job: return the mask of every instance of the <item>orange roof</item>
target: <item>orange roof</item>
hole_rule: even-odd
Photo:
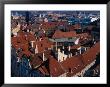
[[[76,49],[82,46],[78,45],[80,44],[71,46],[71,49]]]
[[[56,77],[62,75],[64,73],[65,73],[63,69],[62,70],[61,66],[56,59],[54,59],[51,55],[49,58],[49,66],[50,74],[52,77]]]
[[[49,38],[43,38],[43,40],[39,41],[36,42],[36,43],[38,47],[38,51],[39,53],[44,52],[44,50],[48,49],[46,48],[51,48],[51,45],[54,43],[52,43],[47,39]]]
[[[90,35],[87,33],[80,33],[82,34],[77,34],[78,37],[82,38],[86,38]]]
[[[66,72],[72,72],[70,73],[73,75],[81,71],[84,67],[84,65],[80,58],[81,57],[72,56],[74,57],[68,58],[65,60],[61,62],[62,66],[65,68]],[[71,70],[72,71],[70,71],[70,70]]]
[[[51,29],[56,27],[57,26],[62,25],[66,25],[68,23],[65,21],[61,21],[59,22],[43,22],[39,23],[42,24],[40,27],[45,30]]]
[[[36,40],[35,36],[30,33],[29,34],[28,32],[26,37],[28,41],[36,41]]]
[[[23,50],[23,51],[28,50],[29,46],[28,43],[24,43],[26,44],[20,44],[20,48],[24,49]]]
[[[11,43],[13,44],[17,44],[17,37],[11,37]]]
[[[12,43],[13,46],[16,50],[20,48],[20,43]]]
[[[100,51],[100,42],[97,42],[95,45],[83,53],[82,56],[83,56],[82,59],[86,65],[90,63],[94,60],[95,60],[96,56]]]
[[[55,22],[43,22],[41,23],[42,25],[40,27],[45,30],[51,29],[56,27],[57,25],[57,23]]]
[[[56,30],[52,38],[67,38],[72,37],[76,37],[76,32],[72,31],[68,32],[63,32],[59,30]]]

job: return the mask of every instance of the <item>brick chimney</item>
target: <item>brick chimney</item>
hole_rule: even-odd
[[[57,50],[57,41],[56,43],[56,52]]]
[[[38,53],[38,47],[36,43],[35,54]]]
[[[43,61],[45,61],[44,51],[43,54]]]
[[[36,41],[31,41],[31,43],[32,49],[34,46],[34,44],[32,44]]]
[[[68,50],[69,52],[71,48],[71,47],[69,45]]]

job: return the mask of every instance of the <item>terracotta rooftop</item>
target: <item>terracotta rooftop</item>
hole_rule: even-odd
[[[87,33],[80,33],[82,34],[77,34],[77,37],[84,38],[90,37],[89,36],[89,34]]]
[[[56,59],[54,59],[51,55],[49,58],[49,66],[50,74],[52,77],[56,77],[61,75],[65,73],[65,72],[62,68],[61,66]]]
[[[95,60],[96,56],[100,51],[100,42],[97,42],[94,46],[89,49],[82,54],[82,58],[85,64],[86,65],[90,63],[94,60]]]
[[[80,44],[76,45],[74,45],[69,48],[73,49],[76,49],[82,46],[78,45]]]
[[[52,38],[67,38],[76,37],[76,32],[71,31],[69,32],[63,32],[59,30],[56,30]]]
[[[41,28],[45,30],[51,29],[56,27],[57,25],[57,23],[55,22],[42,22],[41,24],[43,25],[40,25],[40,29]]]
[[[49,38],[43,38],[41,41],[37,41],[36,43],[38,47],[38,52],[40,53],[45,51],[43,50],[48,50],[46,49],[51,48],[51,45],[54,44],[47,39]]]
[[[68,58],[65,60],[61,62],[61,64],[67,72],[71,73],[71,75],[73,75],[81,71],[84,67],[84,65],[80,58],[78,57],[72,56],[74,57]]]
[[[32,56],[30,63],[33,68],[36,68],[42,64],[43,62],[41,58],[42,58],[42,55],[37,54],[37,55]]]

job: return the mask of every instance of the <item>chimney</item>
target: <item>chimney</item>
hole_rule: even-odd
[[[71,57],[70,53],[69,56],[68,54],[69,58]]]
[[[35,54],[38,53],[38,47],[36,43]]]
[[[27,32],[29,32],[29,29],[27,29]]]
[[[19,30],[21,26],[18,22],[17,28],[19,28]]]
[[[17,31],[16,33],[13,33],[14,37],[18,36],[17,35]]]
[[[41,41],[43,39],[41,38],[38,40]]]
[[[36,40],[38,40],[38,37],[36,35]]]
[[[86,46],[85,48],[85,52],[87,50]]]
[[[31,41],[31,45],[33,49],[34,44],[32,44],[36,41]]]
[[[61,57],[60,53],[60,49],[58,47],[58,60],[59,62]]]
[[[44,51],[43,54],[43,61],[45,61]]]
[[[79,50],[81,55],[81,48]]]
[[[93,36],[93,40],[94,42],[94,38]]]
[[[96,44],[96,41],[94,41],[94,44]]]
[[[31,65],[29,60],[28,58],[29,66],[31,69]]]
[[[72,53],[70,53],[71,58],[72,57]]]
[[[64,45],[63,48],[64,50]]]
[[[78,54],[76,51],[76,56]]]
[[[70,51],[70,45],[68,48],[68,51]]]
[[[56,43],[56,52],[57,50],[57,41]]]
[[[58,52],[60,52],[60,49],[58,47]]]
[[[62,52],[64,56],[64,49]]]

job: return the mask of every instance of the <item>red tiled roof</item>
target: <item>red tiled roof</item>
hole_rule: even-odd
[[[76,49],[82,46],[78,45],[80,44],[71,46],[71,49]]]
[[[45,30],[52,29],[56,27],[56,26],[65,25],[68,23],[65,21],[61,21],[59,22],[43,22],[39,23],[42,24],[40,27]]]
[[[51,56],[50,55],[49,62],[49,66],[50,74],[52,77],[56,77],[62,75],[64,73],[65,73],[63,69],[61,67],[57,60],[55,59]]]
[[[35,68],[37,66],[41,65],[43,63],[42,59],[38,58],[41,56],[42,57],[41,55],[37,54],[38,55],[34,55],[31,59],[30,63],[33,68]]]
[[[24,43],[26,44],[20,44],[20,48],[24,49],[23,50],[23,51],[28,50],[29,46],[28,43]]]
[[[63,32],[59,30],[56,30],[52,38],[67,38],[72,37],[76,37],[76,32],[71,31],[69,32]]]
[[[62,66],[64,67],[67,72],[71,72],[72,76],[73,75],[81,71],[84,67],[83,63],[79,57],[78,57],[72,56],[74,57],[68,58],[64,61],[61,62]]]
[[[40,23],[43,24],[39,27],[45,30],[51,29],[56,27],[57,25],[57,23],[55,22],[44,22]]]
[[[94,60],[95,60],[96,56],[100,51],[100,42],[97,42],[94,46],[89,49],[82,54],[82,59],[86,65],[90,63]]]
[[[41,52],[39,53],[44,52],[45,49],[50,48],[52,47],[50,46],[54,43],[52,43],[47,39],[49,38],[43,38],[43,40],[39,41],[36,42],[36,43],[38,47],[38,52]]]
[[[80,33],[82,34],[77,34],[77,37],[84,38],[86,38],[90,35],[87,33]]]
[[[13,44],[13,46],[17,51],[20,47],[20,45],[18,44]]]
[[[11,43],[13,44],[17,44],[17,37],[11,37]]]

